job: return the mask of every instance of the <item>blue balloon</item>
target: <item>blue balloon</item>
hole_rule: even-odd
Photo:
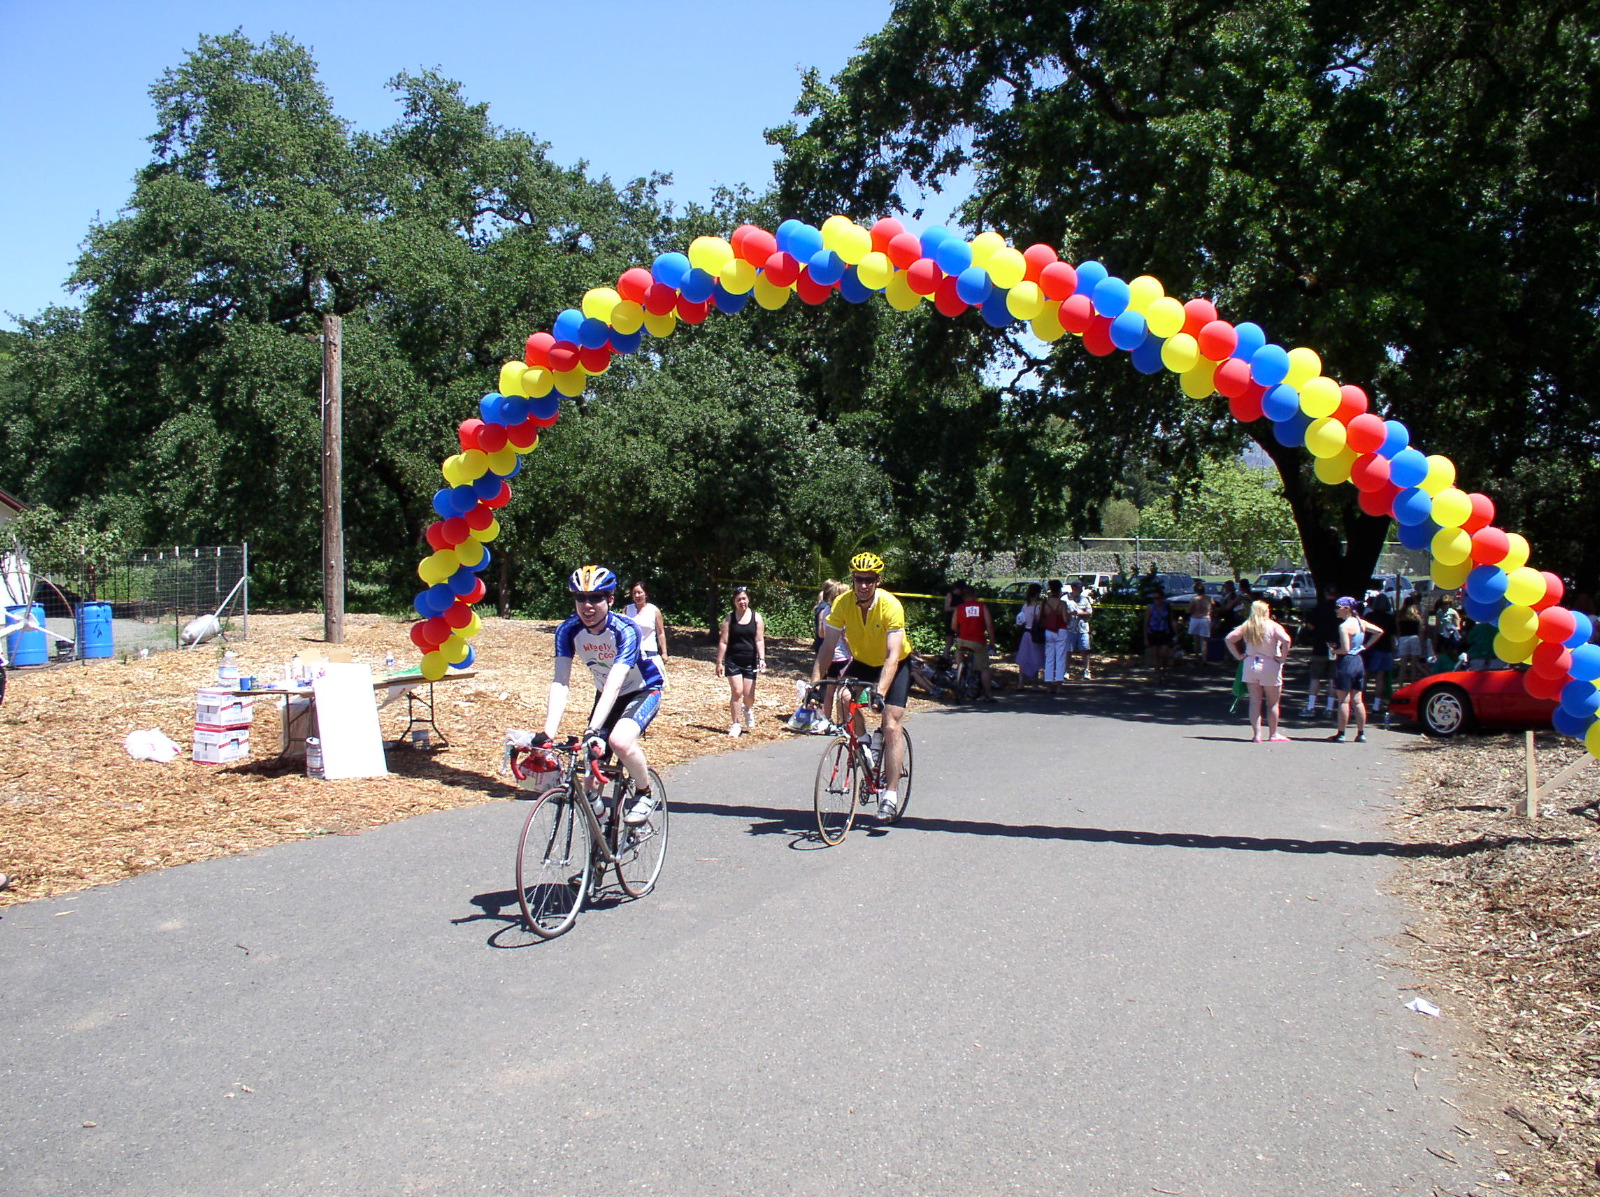
[[[950,276],[958,276],[972,265],[972,252],[970,244],[959,237],[950,236],[937,244],[932,256],[942,272]],[[929,256],[926,242],[924,242],[924,256]]]
[[[489,549],[485,547],[484,555],[481,561],[469,569],[476,573],[480,573],[486,570],[492,561],[492,554]]]
[[[778,251],[790,254],[797,257],[791,250],[791,239],[795,230],[803,226],[803,222],[791,217],[782,222],[775,231],[775,239]]]
[[[498,407],[498,413],[502,418],[504,423],[509,426],[521,424],[527,418],[533,401],[521,396],[504,396]]]
[[[828,249],[822,249],[808,260],[808,272],[813,282],[823,286],[831,286],[839,282],[843,275],[847,265],[837,253]]]
[[[1096,285],[1091,295],[1091,299],[1097,314],[1110,318],[1115,318],[1127,310],[1131,295],[1128,283],[1117,277],[1111,276],[1104,279]]]
[[[1509,579],[1505,571],[1496,565],[1477,565],[1468,573],[1465,586],[1468,596],[1481,603],[1488,603],[1504,597]]]
[[[1297,412],[1285,420],[1272,422],[1273,435],[1278,442],[1288,448],[1304,447],[1306,432],[1313,420],[1303,412]]]
[[[494,475],[491,470],[473,481],[472,486],[476,499],[487,499],[495,497],[500,491],[500,479]]]
[[[1418,551],[1429,549],[1433,538],[1441,528],[1430,518],[1426,518],[1420,522],[1413,524],[1400,523],[1398,538],[1402,545],[1408,549]]]
[[[981,314],[986,323],[995,328],[1005,328],[1015,322],[1015,318],[1010,312],[1006,304],[1007,291],[999,288],[993,288],[989,296],[980,305]],[[960,284],[958,279],[958,293]]]
[[[559,397],[557,393],[553,392],[542,398],[529,401],[529,416],[540,421],[547,421],[554,418],[559,413]]]
[[[479,496],[472,485],[461,485],[451,489],[452,515],[465,515],[471,511],[478,505]]]
[[[692,303],[702,303],[711,298],[717,285],[717,279],[707,271],[696,268],[689,271],[680,285],[680,293],[683,299]]]
[[[1158,373],[1163,367],[1161,355],[1164,339],[1147,331],[1144,340],[1131,353],[1131,363],[1138,372],[1148,375]]]
[[[1091,296],[1099,283],[1109,276],[1109,272],[1103,264],[1096,260],[1088,260],[1076,267],[1076,284],[1074,294],[1083,294]]]
[[[1416,487],[1427,477],[1429,466],[1426,456],[1416,449],[1408,447],[1397,452],[1391,459],[1390,482],[1403,488]]]
[[[1572,611],[1575,622],[1575,629],[1573,634],[1563,642],[1563,646],[1570,649],[1574,649],[1589,642],[1593,636],[1594,630],[1594,625],[1591,617],[1582,612]]]
[[[849,266],[841,278],[839,284],[839,292],[842,298],[849,303],[859,305],[871,298],[873,292],[861,283],[855,266]]]
[[[726,290],[719,282],[712,296],[713,303],[719,311],[728,314],[738,314],[746,307],[752,296],[752,292],[745,292],[741,294],[735,294]]]
[[[582,348],[593,349],[599,348],[608,342],[610,327],[603,321],[592,318],[584,318],[578,330],[576,343]]]
[[[1477,622],[1495,622],[1500,614],[1509,604],[1503,597],[1487,602],[1479,600],[1467,595],[1463,600],[1463,609],[1470,618]]]
[[[459,596],[464,596],[472,591],[476,583],[476,575],[473,570],[463,565],[458,568],[441,586],[449,592],[451,604]]]
[[[431,608],[430,615],[442,615],[455,603],[456,594],[448,583],[438,583],[429,587],[426,593]]]
[[[1300,410],[1300,394],[1293,388],[1282,383],[1272,387],[1262,398],[1262,409],[1267,418],[1275,422],[1287,419]]]
[[[626,355],[636,353],[640,347],[644,333],[642,329],[631,333],[624,334],[613,329],[609,332],[608,340],[612,349],[617,353]]]
[[[962,240],[958,235],[945,227],[936,225],[926,229],[920,234],[919,239],[922,257],[937,258],[938,249],[946,242],[953,240],[958,241]],[[946,273],[956,273],[947,270]]]
[[[1274,344],[1267,344],[1258,349],[1251,359],[1251,376],[1253,381],[1260,385],[1271,387],[1283,382],[1289,370],[1288,352],[1281,346]]]
[[[559,313],[552,327],[552,334],[557,342],[578,344],[579,331],[585,318],[580,310],[568,308]]]
[[[450,668],[462,670],[469,668],[475,662],[475,647],[469,644],[466,650],[466,654],[460,662],[456,662],[450,663]]]
[[[1432,508],[1432,497],[1414,486],[1400,490],[1392,502],[1391,508],[1394,518],[1403,526],[1409,525],[1414,526],[1429,522]]]
[[[985,270],[975,267],[970,267],[957,275],[956,294],[965,302],[972,305],[980,305],[986,302],[994,290],[992,281]]]
[[[1574,680],[1593,681],[1600,678],[1600,645],[1584,643],[1570,650],[1572,659],[1569,671]]]
[[[1385,420],[1385,427],[1387,431],[1384,444],[1377,450],[1377,454],[1391,460],[1409,445],[1409,432],[1405,425],[1396,420]]]
[[[443,488],[436,491],[432,501],[433,510],[442,518],[450,518],[458,514],[453,499],[453,490],[449,488]]]
[[[1574,680],[1567,683],[1563,688],[1560,700],[1561,707],[1575,715],[1590,717],[1600,711],[1600,694],[1593,682],[1585,680]]]
[[[1578,715],[1563,707],[1558,707],[1552,714],[1552,725],[1558,733],[1576,739],[1584,739],[1595,717],[1591,714]]]
[[[803,263],[808,261],[824,248],[824,241],[820,230],[811,225],[797,222],[797,227],[790,231],[788,252],[799,261]]]
[[[1249,362],[1256,352],[1267,343],[1267,336],[1260,327],[1252,322],[1243,322],[1234,326],[1238,341],[1231,356]]]
[[[420,618],[426,619],[432,617],[435,613],[432,608],[429,590],[425,589],[416,595],[413,604],[414,609]]]
[[[655,281],[675,289],[680,287],[692,268],[687,255],[676,252],[660,254],[654,261],[651,269],[652,277]]]
[[[1112,321],[1109,331],[1110,340],[1117,348],[1127,351],[1137,348],[1144,340],[1147,330],[1147,324],[1143,314],[1131,310],[1125,310]]]
[[[501,405],[503,398],[498,392],[483,395],[479,402],[479,416],[486,423],[503,423],[501,416]]]

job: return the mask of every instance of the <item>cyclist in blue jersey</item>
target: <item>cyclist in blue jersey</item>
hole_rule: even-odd
[[[576,611],[557,628],[553,679],[550,688],[544,731],[534,738],[535,747],[552,742],[568,704],[571,667],[575,657],[591,670],[597,693],[583,739],[605,739],[628,774],[635,799],[623,817],[628,825],[644,824],[655,810],[657,799],[650,786],[647,760],[639,739],[659,709],[665,678],[655,660],[641,652],[638,627],[630,620],[611,612],[617,581],[615,573],[598,565],[586,565],[573,572],[568,583]]]

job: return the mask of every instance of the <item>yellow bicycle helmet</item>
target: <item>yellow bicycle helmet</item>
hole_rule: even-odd
[[[880,575],[884,572],[885,564],[883,559],[878,555],[870,551],[864,551],[852,557],[850,564],[851,572],[866,573],[875,573]]]

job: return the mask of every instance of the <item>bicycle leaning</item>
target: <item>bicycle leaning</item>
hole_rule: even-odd
[[[829,679],[814,685],[807,701],[819,700],[825,687],[847,686],[848,714],[838,728],[839,735],[826,746],[815,777],[814,802],[819,834],[826,845],[833,846],[843,841],[861,808],[876,809],[884,787],[884,753],[877,732],[856,732],[857,715],[867,709],[881,713],[883,699],[872,684],[849,679]],[[879,825],[891,826],[902,819],[911,799],[913,772],[913,750],[910,735],[902,725],[900,732],[903,750],[898,806],[893,816]]]
[[[570,929],[589,894],[598,890],[607,868],[614,869],[620,889],[631,898],[643,897],[654,888],[664,863],[669,831],[667,796],[663,781],[652,768],[648,774],[658,802],[646,822],[630,826],[622,819],[633,792],[623,769],[609,756],[605,740],[571,738],[534,748],[528,733],[509,733],[503,763],[520,787],[540,794],[525,821],[517,848],[516,875],[519,902],[527,927],[542,939],[553,939]]]

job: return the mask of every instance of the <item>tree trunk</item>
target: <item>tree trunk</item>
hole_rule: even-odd
[[[1301,538],[1307,564],[1320,589],[1329,585],[1360,598],[1365,592],[1387,539],[1391,520],[1368,516],[1353,502],[1303,472],[1303,450],[1285,448],[1269,432],[1254,438],[1276,465]]]

